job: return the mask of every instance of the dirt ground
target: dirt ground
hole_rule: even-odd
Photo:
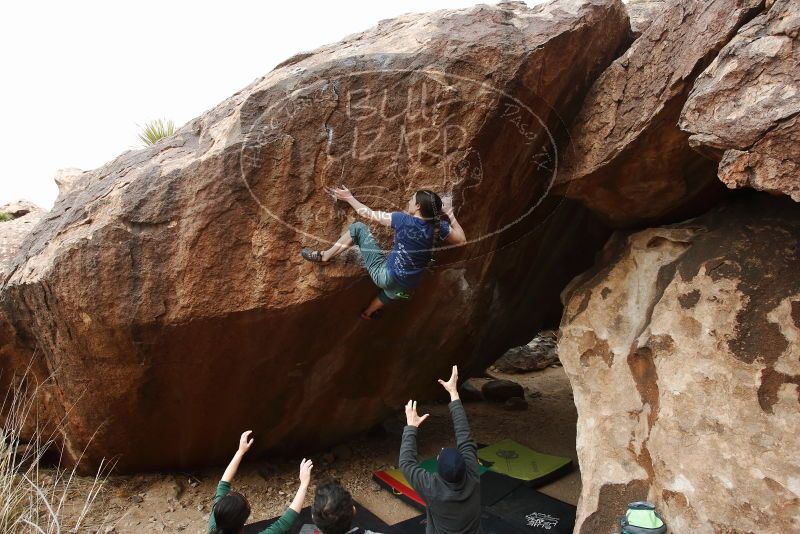
[[[213,493],[224,467],[190,473],[168,473],[116,476],[110,478],[85,521],[81,532],[137,533],[144,532],[181,532],[204,533]],[[517,381],[527,389],[529,406],[526,411],[510,411],[501,405],[484,402],[466,403],[466,409],[475,438],[479,443],[490,443],[509,437],[540,452],[572,457],[575,470],[561,479],[541,488],[542,492],[575,505],[581,490],[575,447],[577,415],[569,383],[562,367],[552,367],[543,371],[522,375],[493,375]],[[312,484],[305,502],[309,506],[314,489],[313,481],[322,481],[331,477],[340,479],[359,502],[391,525],[419,513],[379,487],[370,476],[378,469],[397,467],[400,437],[391,433],[383,436],[361,436],[316,459]],[[251,522],[279,515],[286,509],[297,488],[297,469],[300,459],[281,459],[274,462],[244,460],[233,486],[246,495],[252,506]],[[432,456],[442,447],[452,445],[452,426],[446,404],[430,404],[420,408],[432,415],[419,429],[420,458]],[[397,418],[390,427],[401,430],[405,420],[398,411]],[[81,499],[77,495],[67,510],[78,510],[81,506]]]

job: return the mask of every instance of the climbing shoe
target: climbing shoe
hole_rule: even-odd
[[[313,250],[309,248],[303,248],[301,251],[301,256],[308,261],[322,263],[329,263],[329,261],[322,261],[322,252]]]

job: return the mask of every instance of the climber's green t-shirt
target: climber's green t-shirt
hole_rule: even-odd
[[[259,534],[283,534],[288,532],[298,518],[298,513],[289,507],[284,514],[274,523],[266,529],[259,532]],[[212,503],[212,511],[209,516],[208,525],[208,531],[210,532],[217,528],[213,511],[213,507],[220,499],[231,491],[231,483],[221,480],[218,484]]]

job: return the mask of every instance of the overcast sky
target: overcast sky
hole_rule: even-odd
[[[173,119],[178,127],[218,103],[297,52],[312,49],[374,25],[377,21],[404,13],[488,3],[471,0],[332,1],[252,1],[228,0],[221,2],[163,0],[111,1],[23,1],[0,2],[0,204],[25,197],[49,210],[58,194],[52,177],[59,168],[76,167],[87,170],[99,166],[125,150],[139,146],[137,125],[159,117]]]

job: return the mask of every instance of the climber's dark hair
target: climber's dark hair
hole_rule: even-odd
[[[230,492],[219,499],[213,508],[212,512],[214,516],[216,524],[216,529],[212,530],[210,534],[240,534],[251,512],[250,504],[243,495],[237,492]]]
[[[449,223],[449,218],[442,212],[443,202],[439,195],[429,189],[420,190],[415,193],[415,201],[419,206],[420,212],[423,217],[433,229],[433,233],[432,248],[438,244],[441,221],[446,219]]]
[[[350,530],[354,514],[353,507],[353,500],[351,495],[337,480],[331,480],[317,487],[312,508],[312,518],[317,528],[324,534],[343,534]]]

